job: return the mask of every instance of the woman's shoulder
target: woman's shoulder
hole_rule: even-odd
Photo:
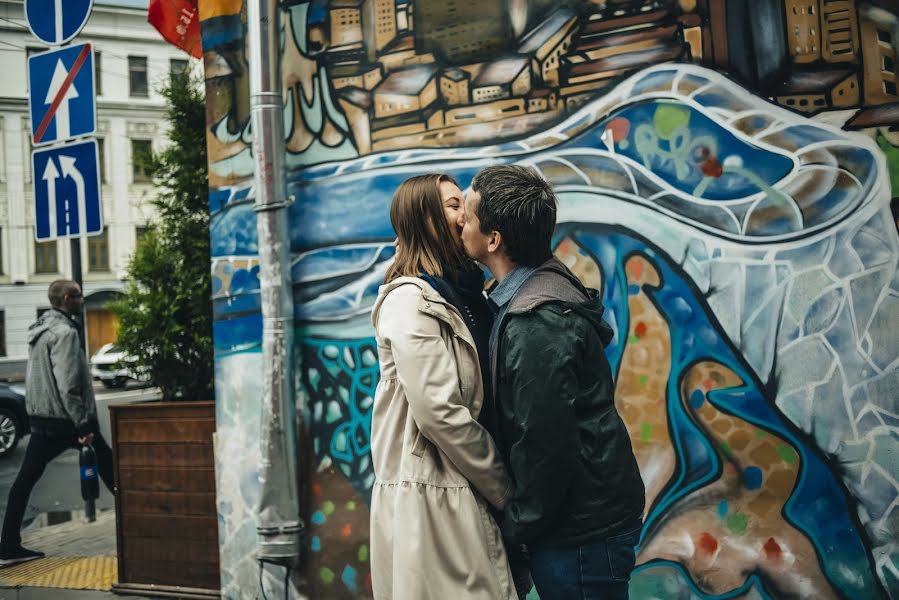
[[[423,286],[427,284],[423,280],[413,277],[401,277],[380,286],[377,299],[372,312],[372,321],[376,326],[386,318],[398,318],[402,315],[407,315],[413,311],[417,311],[417,307],[423,296]]]

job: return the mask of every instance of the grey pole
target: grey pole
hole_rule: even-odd
[[[72,274],[72,280],[76,282],[84,295],[83,284],[80,236],[74,236],[70,238],[70,243]],[[78,315],[73,315],[77,324],[82,348],[87,355],[88,351],[85,328],[85,322],[86,314],[82,305],[82,309]],[[96,513],[95,500],[85,500],[85,517],[88,522],[94,522],[96,519]],[[89,356],[85,357],[89,360]]]
[[[257,516],[257,560],[290,564],[299,560],[300,536],[304,526],[299,514],[297,470],[296,412],[292,381],[293,327],[293,307],[289,265],[289,245],[284,157],[284,134],[279,45],[280,34],[278,0],[248,0],[248,31],[251,121],[253,137],[252,146],[255,164],[255,206],[259,246],[261,295],[263,322],[263,380],[260,485],[260,497]]]

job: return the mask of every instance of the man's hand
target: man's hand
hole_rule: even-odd
[[[78,438],[78,443],[83,446],[87,446],[91,445],[94,438],[94,433],[90,433],[86,435]]]

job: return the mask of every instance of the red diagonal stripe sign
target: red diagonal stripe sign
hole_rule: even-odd
[[[53,118],[65,95],[87,58],[91,51],[91,44],[87,42],[79,53],[72,67],[69,71],[47,112],[41,122],[35,134],[35,143],[41,142],[44,134]]]

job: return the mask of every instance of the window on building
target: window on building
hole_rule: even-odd
[[[151,182],[151,177],[148,171],[148,162],[152,153],[152,146],[150,140],[131,140],[132,157],[133,177],[133,182]]]
[[[92,272],[109,272],[109,257],[108,228],[105,227],[100,235],[87,237],[88,245],[88,269]]]
[[[5,311],[0,308],[0,357],[6,357],[5,334]]]
[[[808,8],[808,12],[810,15],[814,15],[815,13],[815,9],[814,4],[810,4]]]
[[[808,104],[808,99],[802,98],[799,103],[801,107],[802,106],[807,106]]]
[[[139,245],[146,236],[149,231],[149,226],[145,225],[135,226],[135,233],[136,245]]]
[[[94,55],[94,60],[95,72],[94,76],[95,80],[95,87],[96,95],[102,95],[102,71],[101,67],[102,63],[101,58],[102,58],[101,53],[95,50]]]
[[[182,59],[170,59],[170,78],[173,78],[174,76],[188,72],[189,68],[189,64],[188,60]]]
[[[130,96],[135,97],[149,97],[147,59],[148,58],[139,56],[128,56],[129,74]]]
[[[876,29],[878,41],[884,43],[888,45],[892,45],[892,36],[890,32],[878,28]]]
[[[96,140],[98,149],[98,153],[99,173],[101,183],[106,183],[105,170],[105,138],[97,138]]]
[[[791,98],[790,98],[786,100],[787,105],[791,106],[795,105],[795,99]]]
[[[57,240],[42,242],[35,242],[34,248],[35,256],[35,273],[58,273]]]
[[[897,87],[894,81],[884,81],[883,85],[885,93],[893,96],[897,95]]]
[[[893,58],[885,55],[882,58],[882,70],[891,73],[895,73],[895,62]]]

